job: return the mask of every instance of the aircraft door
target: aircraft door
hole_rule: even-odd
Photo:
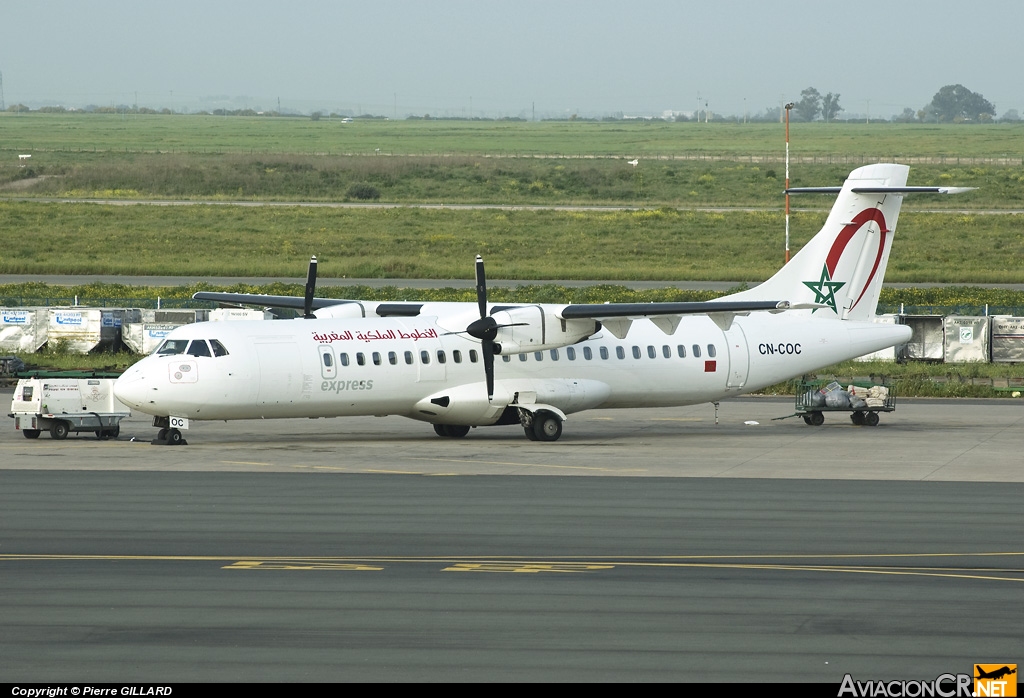
[[[727,348],[728,374],[726,386],[730,388],[740,388],[744,386],[747,380],[749,372],[749,352],[746,337],[739,323],[734,321],[729,330],[723,332]]]
[[[257,405],[281,405],[293,403],[298,400],[302,391],[303,381],[300,356],[297,345],[294,341],[274,338],[258,338],[254,343],[259,365],[259,381]]]
[[[332,347],[329,345],[320,345],[318,349],[319,353],[321,374],[324,379],[333,379],[337,377],[337,372],[336,357]]]

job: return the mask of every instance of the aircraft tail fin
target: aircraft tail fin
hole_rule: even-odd
[[[782,298],[795,304],[808,303],[819,307],[792,311],[816,317],[867,320],[874,317],[904,194],[918,192],[953,193],[930,187],[906,187],[909,166],[894,164],[875,164],[855,169],[841,188],[821,188],[789,190],[794,193],[838,193],[837,198],[823,227],[785,266],[766,282],[748,291],[729,296],[728,300],[752,300],[758,298]]]

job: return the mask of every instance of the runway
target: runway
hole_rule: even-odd
[[[394,418],[198,424],[183,447],[150,446],[153,429],[143,417],[125,422],[118,441],[25,439],[8,422],[0,432],[0,563],[5,587],[0,599],[0,674],[10,681],[730,681],[816,681],[838,685],[846,672],[856,679],[933,679],[942,672],[970,672],[972,662],[1016,662],[1021,650],[1024,529],[1019,506],[1024,489],[1019,454],[1024,402],[905,400],[876,427],[857,427],[835,413],[820,428],[777,417],[792,413],[792,400],[747,398],[721,404],[717,426],[712,405],[666,410],[589,412],[571,417],[558,443],[528,442],[517,428],[476,429],[464,440],[438,439],[428,425]]]

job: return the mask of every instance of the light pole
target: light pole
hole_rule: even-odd
[[[784,265],[790,261],[790,196],[789,192],[790,184],[789,159],[789,145],[790,141],[789,134],[790,112],[794,108],[794,103],[790,102],[785,105],[785,117],[786,127],[785,131],[786,145],[785,158],[786,156],[785,169],[785,257]]]

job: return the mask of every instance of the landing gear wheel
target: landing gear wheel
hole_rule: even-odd
[[[865,413],[860,411],[854,411],[850,416],[852,423],[856,425],[865,425]]]
[[[561,436],[562,430],[562,421],[556,414],[545,411],[541,411],[534,415],[532,428],[538,441],[556,441]]]
[[[865,414],[864,421],[865,424],[872,427],[877,426],[879,422],[879,417],[877,412],[872,411]]]
[[[530,426],[524,427],[524,432],[527,439],[531,441],[537,441],[538,439],[535,433],[532,425]]]
[[[447,438],[464,438],[469,432],[471,427],[463,425],[452,425],[434,424],[434,432],[439,436]]]
[[[808,416],[810,420],[808,423],[813,426],[819,426],[823,424],[825,420],[823,413],[819,411],[816,411],[809,414]]]
[[[183,439],[181,432],[177,429],[171,429],[167,431],[166,439],[168,445],[178,445],[182,443]]]
[[[114,427],[107,429],[107,434],[109,438],[114,439],[118,438],[120,431],[119,425],[115,425]]]
[[[166,441],[168,435],[169,429],[165,428],[161,428],[158,432],[157,436],[157,440],[162,441]]]
[[[66,438],[69,432],[69,426],[67,422],[60,420],[53,423],[50,429],[50,435],[53,440],[62,440]]]
[[[41,430],[37,429],[24,429],[23,432],[24,437],[28,439],[35,439],[40,436]]]

